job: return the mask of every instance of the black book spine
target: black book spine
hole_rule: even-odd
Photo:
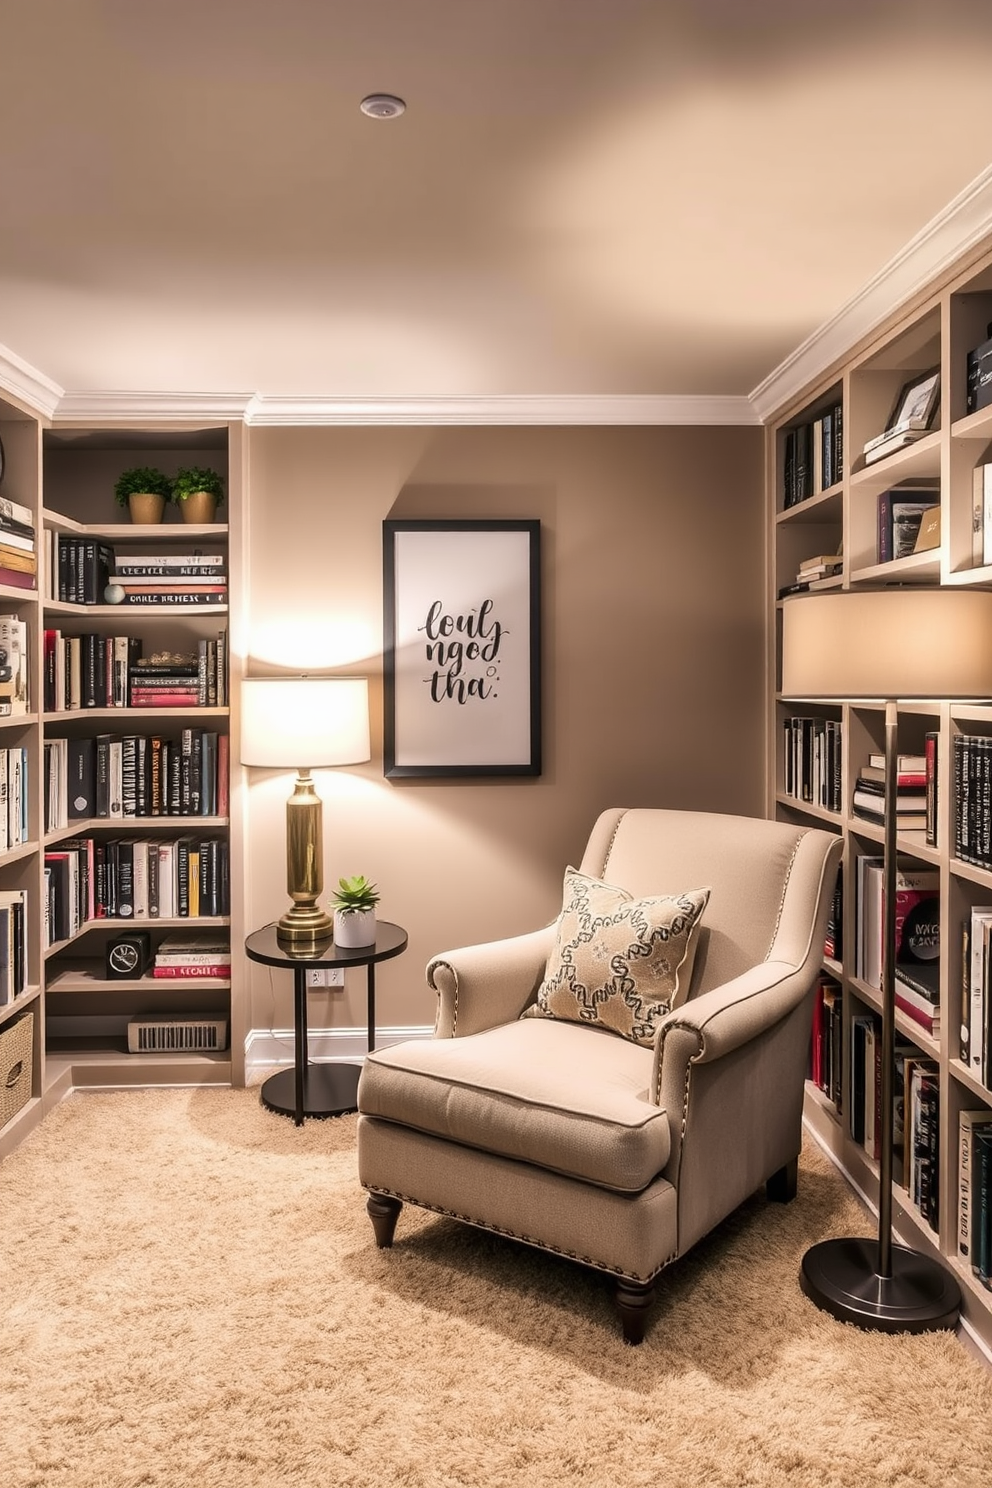
[[[121,839],[118,844],[118,881],[117,916],[121,918],[132,918],[134,913],[134,845],[131,839]]]
[[[122,812],[124,817],[134,817],[137,813],[137,743],[135,735],[128,735],[122,739]]]

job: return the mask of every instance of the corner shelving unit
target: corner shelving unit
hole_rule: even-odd
[[[30,711],[23,717],[0,720],[0,745],[22,745],[27,751],[29,788],[28,841],[0,856],[0,888],[24,888],[28,899],[28,984],[13,1003],[0,1006],[0,1029],[27,1010],[34,1014],[32,1097],[0,1131],[0,1156],[16,1144],[69,1088],[244,1083],[243,887],[239,771],[228,766],[227,807],[222,815],[177,814],[76,819],[45,832],[45,744],[52,739],[99,735],[180,737],[183,729],[206,729],[230,741],[229,761],[236,760],[236,728],[243,533],[244,430],[241,422],[211,426],[171,423],[165,427],[50,425],[12,400],[0,400],[0,432],[7,459],[1,492],[35,513],[38,589],[0,588],[0,613],[15,613],[27,622],[30,672]],[[45,855],[71,839],[103,842],[124,837],[140,840],[213,839],[228,863],[230,914],[157,918],[85,918],[70,939],[48,944],[45,922]],[[148,650],[194,650],[200,638],[215,638],[222,627],[227,630],[227,697],[217,705],[180,708],[94,707],[43,711],[46,630],[71,635],[139,635]],[[91,539],[138,554],[198,549],[225,554],[229,602],[223,606],[73,604],[47,592],[45,546],[61,536]],[[112,493],[117,474],[131,465],[158,465],[170,474],[184,464],[218,467],[227,479],[227,520],[204,526],[185,524],[171,505],[162,524],[143,526],[122,521]],[[139,927],[150,931],[153,945],[170,929],[210,929],[229,937],[232,953],[230,978],[107,980],[104,949],[111,936]],[[204,1018],[209,1014],[226,1018],[230,1040],[224,1051],[128,1053],[126,1030],[129,1018],[167,1015]]]
[[[829,582],[833,587],[881,589],[903,584],[992,586],[992,568],[977,561],[973,544],[973,476],[977,466],[992,460],[992,406],[969,413],[966,408],[967,353],[984,340],[992,317],[992,242],[978,247],[771,418],[766,435],[769,554],[769,674],[774,680],[768,716],[771,747],[766,792],[768,816],[826,826],[842,837],[843,929],[838,955],[824,961],[824,970],[840,984],[843,998],[841,1099],[838,1105],[809,1080],[805,1108],[807,1123],[855,1185],[875,1204],[878,1196],[878,1164],[851,1134],[853,1018],[880,1011],[880,993],[855,975],[857,858],[882,853],[883,831],[851,810],[858,771],[884,746],[884,705],[795,702],[779,691],[782,606],[804,602],[802,593],[778,597],[811,555],[842,552],[842,570]],[[902,1242],[943,1260],[961,1283],[964,1327],[992,1351],[992,1294],[958,1252],[959,1112],[986,1108],[992,1121],[992,1092],[960,1059],[962,929],[973,905],[992,905],[992,870],[965,862],[955,854],[956,805],[953,798],[952,743],[958,734],[992,735],[992,698],[899,704],[899,751],[923,754],[927,732],[937,734],[937,844],[929,845],[924,832],[902,832],[897,843],[900,858],[939,872],[941,916],[939,1032],[933,1034],[897,1009],[897,1035],[939,1067],[939,1221],[934,1230],[901,1186],[894,1189],[893,1226]],[[840,726],[839,809],[833,812],[786,791],[784,744],[789,719],[800,714],[833,721]],[[840,404],[844,431],[843,474],[829,489],[786,506],[786,435]],[[941,519],[939,547],[881,564],[876,547],[878,497],[896,486],[938,488]],[[884,428],[901,386],[934,366],[941,368],[941,403],[933,429],[911,446],[866,466],[861,452],[865,443]]]

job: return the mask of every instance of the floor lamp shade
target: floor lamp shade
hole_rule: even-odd
[[[244,679],[241,689],[241,762],[249,766],[298,769],[294,792],[287,804],[287,888],[293,905],[277,924],[277,936],[284,944],[304,949],[331,938],[333,920],[317,904],[323,888],[322,805],[313,785],[311,769],[360,763],[370,759],[368,686],[366,678],[279,677]]]
[[[789,697],[860,699],[957,699],[992,696],[992,594],[986,591],[923,588],[861,592],[841,591],[798,597],[782,605],[782,693]]]
[[[898,700],[992,698],[992,593],[938,587],[866,592],[837,591],[790,600],[782,608],[782,693],[786,698],[885,702],[881,1099],[878,1239],[832,1239],[813,1246],[803,1257],[800,1278],[803,1291],[822,1309],[842,1320],[884,1332],[919,1332],[954,1327],[962,1299],[957,1281],[940,1262],[892,1241],[897,824]]]

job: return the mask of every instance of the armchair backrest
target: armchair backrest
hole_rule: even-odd
[[[831,889],[840,840],[825,832],[761,819],[715,813],[639,808],[613,808],[602,813],[594,826],[579,868],[582,872],[621,887],[638,897],[710,886],[711,895],[703,920],[690,991],[690,997],[720,985],[766,959],[780,960],[797,967],[823,955],[822,930],[816,926],[824,881],[829,874]]]

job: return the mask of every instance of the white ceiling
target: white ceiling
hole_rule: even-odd
[[[992,4],[972,0],[411,0],[0,0],[0,344],[63,390],[364,399],[592,395],[745,396],[870,280],[992,162]],[[392,123],[364,118],[360,98],[379,89],[401,94],[409,108]]]

